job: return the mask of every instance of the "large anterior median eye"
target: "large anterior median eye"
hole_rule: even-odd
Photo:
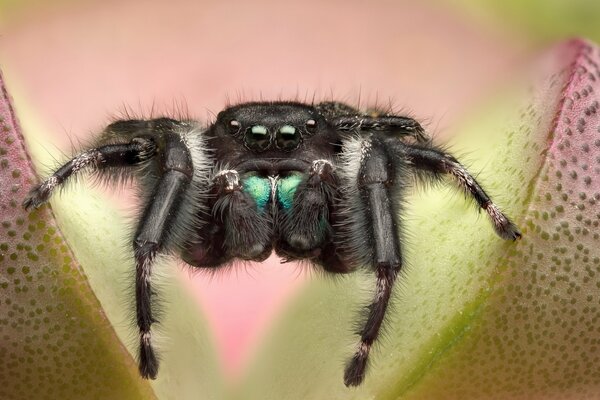
[[[264,150],[269,147],[270,140],[270,136],[268,130],[265,126],[259,125],[255,125],[246,129],[245,138],[245,143],[250,149],[259,151]]]
[[[295,127],[290,125],[283,125],[278,131],[276,137],[276,144],[278,148],[286,150],[290,150],[295,149],[298,145],[300,140],[300,136]]]

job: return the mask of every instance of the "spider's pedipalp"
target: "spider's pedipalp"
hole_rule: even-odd
[[[336,192],[337,182],[332,161],[321,159],[313,162],[305,178],[295,175],[282,178],[278,185],[277,200],[282,209],[278,216],[278,225],[280,229],[280,240],[277,246],[283,256],[295,258],[312,257],[311,250],[318,249],[331,238],[333,232],[330,225],[329,212]],[[287,248],[296,249],[296,254],[291,254]]]
[[[238,171],[226,169],[216,173],[213,179],[217,197],[212,209],[212,214],[215,221],[224,226],[224,234],[221,245],[221,251],[226,253],[228,258],[240,258],[246,260],[252,260],[261,261],[267,258],[271,251],[270,241],[272,229],[271,222],[263,208],[262,200],[267,202],[270,196],[270,188],[266,189],[264,180],[257,182],[253,179],[247,179],[246,184],[248,191],[259,192],[258,202],[244,189]],[[252,185],[252,190],[248,187]]]

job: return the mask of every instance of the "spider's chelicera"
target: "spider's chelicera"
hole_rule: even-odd
[[[447,175],[487,213],[500,238],[514,240],[520,237],[518,229],[493,202],[471,174],[451,155],[432,144],[420,124],[411,118],[374,111],[365,113],[342,103],[328,102],[311,105],[295,102],[255,102],[230,107],[218,114],[215,122],[206,127],[195,121],[164,118],[145,120],[119,120],[107,126],[94,147],[79,153],[31,191],[23,203],[26,208],[41,206],[70,176],[87,169],[103,177],[119,179],[135,176],[139,183],[143,209],[133,240],[136,268],[135,288],[137,324],[139,328],[139,371],[144,378],[156,378],[158,363],[151,341],[151,326],[156,320],[151,307],[152,266],[157,253],[175,253],[193,267],[217,268],[236,260],[263,261],[274,251],[286,260],[305,259],[331,273],[349,273],[363,266],[373,271],[376,279],[375,292],[364,322],[356,352],[346,365],[344,381],[347,386],[359,385],[363,381],[370,349],[379,334],[395,280],[402,265],[401,211],[407,187],[420,178],[440,179]]]

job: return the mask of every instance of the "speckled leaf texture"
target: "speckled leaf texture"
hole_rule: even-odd
[[[600,106],[600,53],[597,46],[580,40],[572,40],[555,46],[534,61],[526,78],[516,78],[515,86],[499,89],[497,98],[473,110],[473,118],[449,146],[465,162],[492,195],[522,229],[523,239],[517,242],[504,242],[495,237],[487,220],[452,191],[441,188],[429,188],[410,196],[403,220],[406,228],[405,262],[384,336],[372,354],[371,366],[363,386],[348,391],[341,382],[344,362],[352,351],[356,338],[349,335],[359,309],[368,303],[373,282],[371,274],[350,276],[335,282],[320,281],[292,306],[258,355],[239,399],[573,399],[600,398]]]
[[[9,400],[28,399],[154,399],[150,386],[139,378],[134,360],[118,338],[90,287],[85,276],[56,225],[52,212],[47,205],[33,212],[26,212],[21,206],[22,199],[31,186],[36,181],[15,114],[0,75],[0,221],[0,398]]]
[[[533,104],[526,112],[532,121],[544,117],[544,108],[555,107],[549,130],[544,131],[544,120],[519,134],[528,135],[530,145],[544,138],[543,164],[531,181],[521,183],[531,188],[522,200],[525,207],[519,221],[523,229],[523,240],[498,265],[498,272],[490,295],[478,311],[463,338],[441,357],[415,389],[413,398],[434,398],[457,399],[475,398],[600,399],[600,78],[600,52],[598,46],[574,40],[556,53],[567,64],[564,70],[552,76],[547,84],[560,90],[559,103]],[[528,162],[529,145],[520,151],[524,162]]]

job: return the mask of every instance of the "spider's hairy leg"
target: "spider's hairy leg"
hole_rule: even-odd
[[[148,160],[154,156],[157,148],[154,142],[150,139],[138,137],[134,137],[129,141],[125,143],[103,145],[90,149],[84,151],[73,158],[60,167],[49,177],[44,181],[33,188],[29,193],[23,202],[23,206],[27,209],[32,207],[36,208],[45,203],[56,189],[62,185],[72,176],[85,169],[92,169],[99,173],[108,171],[110,167],[120,167],[133,166]]]
[[[139,370],[142,377],[155,379],[158,369],[158,362],[151,343],[151,325],[156,321],[152,311],[151,299],[153,294],[151,285],[152,267],[156,254],[164,249],[169,234],[173,229],[179,209],[184,198],[183,194],[188,187],[193,177],[193,166],[187,149],[177,134],[165,134],[166,145],[164,150],[163,165],[163,173],[160,177],[150,196],[138,225],[133,245],[136,265],[135,285],[136,289],[136,314],[140,337],[139,358]]]
[[[226,169],[216,173],[213,179],[218,197],[213,208],[213,218],[223,225],[224,233],[223,246],[228,258],[238,258],[249,260],[261,261],[267,258],[271,252],[270,240],[272,228],[272,223],[267,213],[266,204],[270,199],[272,190],[271,185],[266,179],[257,177],[247,177],[245,184],[241,179],[239,173],[235,170]],[[259,203],[247,192],[254,193]]]
[[[355,115],[353,116],[341,116],[334,119],[331,122],[338,131],[347,131],[352,132],[356,131],[377,132],[393,134],[414,138],[418,142],[427,142],[430,140],[426,135],[424,130],[420,124],[414,119],[407,117],[390,115],[386,115],[374,117],[365,115]]]
[[[60,167],[44,181],[33,188],[23,202],[23,206],[27,209],[32,207],[37,208],[46,202],[55,190],[65,184],[68,179],[85,170],[89,170],[109,180],[113,178],[126,178],[131,171],[124,169],[141,165],[155,156],[159,147],[155,139],[161,138],[164,133],[170,132],[189,125],[187,122],[178,121],[167,118],[159,118],[150,120],[118,120],[108,125],[101,134],[94,148],[87,149],[77,155]]]
[[[376,132],[413,138],[417,143],[426,143],[430,141],[423,128],[419,122],[410,117],[394,115],[385,113],[364,113],[346,104],[338,102],[324,102],[316,105],[316,108],[324,115],[337,131],[342,132]]]
[[[456,158],[445,152],[430,145],[426,146],[411,145],[400,143],[392,144],[399,149],[398,154],[403,154],[413,167],[435,174],[448,174],[452,176],[463,190],[474,199],[477,203],[489,216],[495,231],[502,238],[508,240],[515,240],[521,238],[521,233],[517,227],[499,208],[490,198],[476,180]]]
[[[396,208],[399,204],[399,198],[391,199],[396,170],[382,143],[377,139],[362,142],[360,167],[357,176],[358,194],[368,223],[369,231],[358,235],[367,237],[372,248],[369,258],[376,275],[376,286],[374,299],[370,305],[368,315],[363,328],[360,332],[360,342],[356,352],[347,365],[344,376],[344,382],[346,386],[357,386],[364,380],[370,349],[378,336],[382,325],[391,295],[393,286],[402,264],[401,245],[398,230],[398,213]],[[399,196],[399,190],[394,190],[393,196]]]
[[[282,178],[278,186],[278,199],[283,209],[279,222],[282,238],[295,250],[302,252],[314,250],[321,245],[332,232],[329,223],[329,208],[334,196],[337,184],[333,165],[329,160],[320,159],[314,161],[305,180],[296,187],[292,184],[288,190],[285,180],[294,178]]]
[[[151,301],[152,292],[151,283],[152,264],[156,255],[167,247],[181,247],[183,239],[199,221],[194,218],[203,206],[204,187],[204,175],[208,175],[210,160],[206,144],[199,132],[199,127],[192,121],[178,121],[167,118],[149,120],[119,120],[107,126],[97,141],[95,147],[85,150],[59,168],[46,180],[33,189],[23,203],[24,208],[37,207],[46,202],[55,189],[84,169],[90,170],[99,177],[112,181],[135,176],[142,179],[141,185],[146,203],[137,230],[133,245],[136,264],[136,312],[140,338],[139,371],[144,378],[155,378],[158,367],[157,359],[151,344],[151,325],[155,320],[152,314]]]

